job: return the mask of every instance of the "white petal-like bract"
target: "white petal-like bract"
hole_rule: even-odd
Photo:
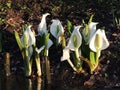
[[[100,29],[99,28],[91,39],[89,45],[90,49],[95,52],[97,52],[97,50],[101,50],[99,51],[106,49],[109,45],[108,39],[106,38],[105,31]]]
[[[21,41],[24,46],[24,34],[26,38],[26,46],[23,47],[28,47],[34,44],[35,44],[36,41],[34,33],[32,32],[30,28],[32,27],[30,26],[28,26],[25,31],[22,37],[21,36]]]
[[[58,19],[54,20],[56,19],[52,20],[52,23],[50,27],[50,33],[57,39],[61,38],[60,37],[64,32],[64,31],[63,27],[61,23]]]
[[[79,31],[79,30],[81,26],[77,26],[73,29],[75,30],[73,31],[68,43],[67,48],[68,46],[70,50],[74,51],[80,47],[82,43],[82,37]],[[74,36],[76,40],[75,42],[74,40]],[[76,47],[75,45],[76,42]]]
[[[38,34],[43,35],[41,34],[46,34],[47,32],[47,30],[46,17],[51,14],[47,13],[45,14],[43,14],[40,24],[39,23],[38,27],[37,31],[38,29]]]
[[[44,46],[40,47],[39,49],[37,48],[35,49],[38,54],[46,47]]]
[[[70,52],[69,47],[68,49],[67,47],[63,49],[63,56],[61,57],[61,61],[64,61],[69,59],[70,57]]]

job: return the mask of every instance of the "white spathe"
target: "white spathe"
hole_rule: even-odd
[[[50,27],[50,32],[55,38],[59,40],[59,43],[61,41],[60,36],[64,34],[64,29],[60,21],[61,20],[55,19],[54,20],[53,18],[52,23]]]
[[[47,57],[49,53],[49,49],[53,44],[53,43],[51,39],[48,39],[47,50]]]
[[[23,47],[28,47],[34,44],[35,44],[36,41],[34,33],[31,31],[31,26],[32,25],[28,26],[24,32],[22,37],[21,38],[22,45],[24,45],[24,34],[27,40],[26,41],[26,45]]]
[[[75,26],[71,36],[68,43],[67,48],[68,46],[70,50],[75,51],[81,46],[82,42],[82,37],[79,31],[79,30],[81,26]],[[77,41],[76,44],[77,42],[77,46],[74,45],[74,40],[73,39],[75,35]]]
[[[44,13],[46,14],[43,14],[40,24],[38,25],[38,29],[37,30],[40,36],[41,35],[48,33],[47,32],[47,30],[46,17],[51,14],[47,13]]]
[[[70,52],[69,47],[68,49],[67,47],[63,49],[63,56],[61,57],[61,61],[64,61],[70,59]]]
[[[48,50],[53,44],[53,43],[51,39],[48,39],[48,43],[47,48]]]
[[[100,51],[106,49],[109,45],[108,39],[107,38],[105,34],[105,31],[100,29],[98,29],[93,36],[90,41],[89,46],[92,51],[97,52],[99,50]]]
[[[45,45],[43,45],[43,46],[38,49],[38,48],[35,49],[38,54],[45,48]]]
[[[28,26],[24,32],[22,38],[21,36],[21,40],[23,47],[25,47],[28,51],[28,59],[29,61],[31,57],[33,52],[33,49],[32,44],[33,46],[36,42],[35,36],[33,32],[31,30],[31,26],[32,25]],[[24,41],[24,37],[26,37],[26,45],[24,44],[25,42]]]
[[[82,33],[84,38],[84,40],[89,40],[85,42],[88,44],[89,43],[92,37],[96,31],[96,25],[99,23],[95,22],[90,22],[88,25],[88,34],[86,38],[86,34],[85,36],[86,32],[85,27]]]
[[[95,22],[91,22],[89,25],[89,32],[88,39],[89,37],[88,41],[89,39],[88,44],[90,40],[96,31],[96,25],[99,24]]]

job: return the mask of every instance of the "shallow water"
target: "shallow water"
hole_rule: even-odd
[[[29,79],[19,75],[11,75],[7,77],[3,75],[5,74],[1,73],[0,74],[0,90],[88,90],[82,87],[75,87],[77,86],[73,87],[69,87],[64,84],[63,84],[59,82],[55,82],[50,85],[45,84],[44,80],[43,80],[40,78],[35,78]]]
[[[2,74],[0,77],[0,90],[46,90],[43,83],[44,83],[42,79],[40,78],[29,79],[22,76],[16,75],[12,75],[8,77],[4,77]]]
[[[8,77],[4,75],[4,72],[0,72],[0,90],[120,90],[119,88],[116,88],[112,89],[114,88],[105,89],[102,87],[93,87],[95,88],[91,87],[82,86],[76,85],[71,86],[73,87],[69,86],[69,82],[70,83],[69,81],[67,84],[62,81],[58,82],[60,81],[53,81],[51,85],[49,85],[45,84],[45,80],[41,79],[40,77],[36,77],[31,79],[29,79],[23,76],[19,75],[15,75],[13,74],[9,76]]]

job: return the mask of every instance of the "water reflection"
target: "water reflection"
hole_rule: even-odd
[[[42,87],[45,86],[42,84],[44,84],[42,80],[41,79],[41,78],[28,79],[24,77],[20,76],[12,75],[8,77],[4,77],[1,73],[0,78],[0,90],[46,90]]]

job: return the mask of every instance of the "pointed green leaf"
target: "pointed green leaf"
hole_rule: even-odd
[[[89,32],[89,28],[87,24],[85,26],[85,36],[88,37]]]
[[[20,49],[21,51],[23,47],[22,44],[22,43],[20,39],[19,35],[17,31],[14,32],[15,38],[16,40]]]
[[[95,56],[96,58],[96,53],[92,51],[90,51],[90,63],[93,65],[97,64],[96,63],[96,59]]]
[[[91,15],[91,16],[88,23],[91,23],[93,19],[93,16],[95,15]]]
[[[25,49],[28,45],[26,44],[28,44],[27,39],[26,33],[25,35],[24,33],[23,40],[24,47]]]
[[[68,19],[67,21],[67,25],[69,34],[71,35],[72,34],[72,30],[73,28],[72,24]]]
[[[85,22],[83,18],[82,21],[83,26],[85,26]]]
[[[46,34],[45,37],[45,46],[47,47],[50,34]]]

